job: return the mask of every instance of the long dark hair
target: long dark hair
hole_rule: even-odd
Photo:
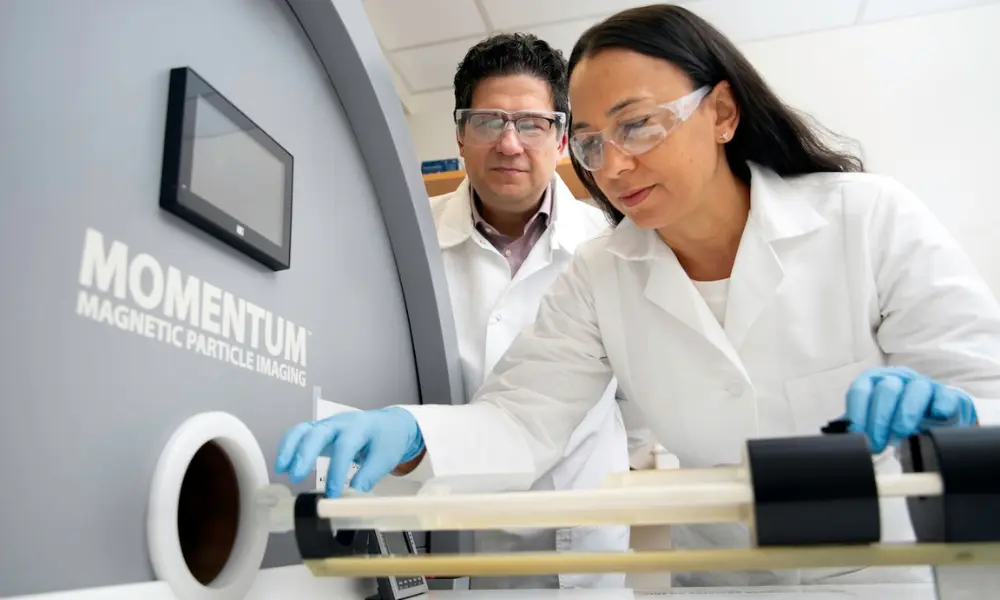
[[[568,65],[570,75],[581,60],[606,49],[621,48],[668,61],[688,75],[695,89],[705,85],[714,86],[723,81],[728,82],[740,113],[739,127],[725,148],[728,165],[738,178],[749,186],[751,175],[746,161],[751,161],[786,176],[818,172],[859,172],[864,170],[861,158],[833,148],[822,139],[821,132],[833,136],[810,119],[781,102],[746,58],[728,39],[706,21],[688,10],[676,5],[656,4],[622,11],[593,26],[583,34],[574,47]],[[614,224],[620,223],[625,216],[613,207],[597,186],[591,173],[580,166],[571,155],[573,168],[583,184]]]

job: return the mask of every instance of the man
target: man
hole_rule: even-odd
[[[455,192],[430,199],[442,252],[456,324],[467,401],[471,397],[520,331],[533,321],[544,293],[569,263],[578,244],[610,228],[602,212],[576,199],[554,171],[567,143],[568,96],[566,64],[561,53],[532,35],[501,34],[474,45],[458,67],[454,80],[457,142],[468,176]],[[613,381],[600,401],[577,430],[562,462],[535,483],[533,489],[574,489],[595,487],[609,473],[628,470],[629,462],[625,428],[614,396],[616,385]],[[629,538],[627,527],[583,527],[560,530],[511,530],[475,533],[476,552],[545,551],[627,551]],[[472,579],[473,588],[623,587],[623,574]]]

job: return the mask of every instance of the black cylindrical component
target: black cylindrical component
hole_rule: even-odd
[[[296,542],[302,560],[347,556],[355,553],[359,532],[352,530],[341,530],[334,533],[331,527],[329,520],[319,517],[317,510],[319,501],[326,497],[321,493],[311,492],[298,495],[295,502],[294,517]]]
[[[977,542],[1000,542],[1000,427],[976,427],[972,428],[936,428],[918,436],[913,436],[902,445],[901,460],[905,472],[937,472],[942,480],[944,495],[931,497],[908,497],[907,502],[911,520],[918,540],[922,542],[972,543]]]
[[[845,433],[836,435],[753,440],[747,441],[747,457],[754,497],[756,542],[759,547],[772,546],[874,543],[880,541],[881,533],[878,493],[870,446],[864,434]]]

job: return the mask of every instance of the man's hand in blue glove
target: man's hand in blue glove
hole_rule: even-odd
[[[376,410],[343,412],[323,420],[299,424],[288,431],[279,445],[275,468],[277,473],[288,473],[292,483],[299,483],[311,472],[319,456],[330,457],[326,486],[327,497],[339,497],[352,462],[360,466],[351,483],[351,487],[359,491],[369,491],[377,482],[390,473],[399,465],[414,459],[423,451],[424,443],[417,422],[409,412],[399,406]]]
[[[962,391],[939,383],[904,367],[882,367],[869,370],[855,379],[850,386],[846,398],[846,418],[850,423],[850,431],[866,433],[871,442],[873,451],[877,453],[883,451],[888,445],[935,426],[949,426],[970,427],[978,421],[972,399]]]

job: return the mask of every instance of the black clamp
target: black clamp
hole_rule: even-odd
[[[343,530],[333,531],[329,520],[319,516],[317,510],[319,501],[325,499],[324,493],[310,492],[297,495],[294,509],[295,537],[300,556],[304,560],[334,558],[367,553],[370,542],[370,530]]]
[[[749,440],[746,447],[754,500],[754,526],[757,547],[838,544],[865,544],[879,542],[881,531],[878,493],[870,446],[865,435],[844,433],[835,435]]]
[[[922,542],[972,543],[981,542],[1000,542],[1000,431],[999,427],[973,427],[969,428],[936,428],[910,438],[900,447],[900,460],[906,473],[939,473],[943,486],[943,495],[928,497],[909,497],[906,502],[917,539]]]

